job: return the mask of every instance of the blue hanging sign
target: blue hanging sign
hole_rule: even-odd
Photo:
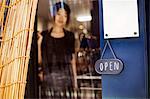
[[[109,40],[107,40],[101,55],[101,58],[100,59],[96,61],[95,65],[95,69],[97,73],[102,74],[119,74],[123,69],[123,62],[117,58],[110,44]],[[115,59],[103,59],[104,54],[106,50],[107,46],[108,46],[114,58]]]
[[[100,59],[96,61],[95,65],[95,69],[97,73],[102,74],[119,74],[123,69],[123,64],[121,60],[117,59]]]

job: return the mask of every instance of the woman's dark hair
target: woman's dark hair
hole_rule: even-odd
[[[59,9],[62,8],[66,11],[67,15],[67,22],[66,23],[68,24],[70,20],[70,15],[71,11],[69,6],[64,2],[58,2],[53,6],[53,10],[54,14],[53,13],[55,19],[55,16]]]

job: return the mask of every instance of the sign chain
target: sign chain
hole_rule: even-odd
[[[108,46],[115,60],[116,59],[117,59],[114,51],[113,48],[112,48],[110,43],[108,39],[105,44],[104,48],[101,55],[100,59],[102,59],[105,53],[107,46]]]

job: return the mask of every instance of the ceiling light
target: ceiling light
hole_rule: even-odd
[[[91,15],[86,15],[88,16],[79,16],[77,17],[77,21],[82,22],[91,21],[92,19]]]

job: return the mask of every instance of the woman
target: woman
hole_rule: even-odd
[[[76,82],[75,78],[76,74],[75,57],[74,52],[75,54],[75,47],[74,49],[75,43],[74,45],[75,41],[74,35],[72,32],[68,31],[64,28],[69,22],[70,16],[70,9],[68,5],[66,3],[62,2],[59,2],[54,5],[54,22],[53,26],[50,30],[44,31],[42,33],[42,38],[41,35],[38,42],[39,44],[42,40],[41,47],[40,46],[39,51],[41,48],[41,60],[39,57],[39,63],[41,64],[43,73],[42,80],[43,80],[41,84],[42,88],[42,98],[47,98],[51,99],[51,98],[55,99],[59,99],[61,97],[67,97],[66,94],[67,93],[71,93],[71,92],[73,89],[73,87],[76,87]],[[71,99],[71,94],[70,97]]]

